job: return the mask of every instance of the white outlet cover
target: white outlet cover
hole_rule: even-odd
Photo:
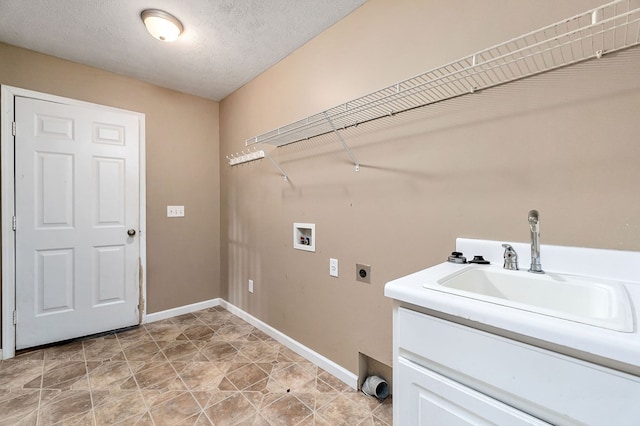
[[[254,293],[254,284],[253,280],[249,279],[248,282],[248,290],[250,293]]]
[[[185,215],[185,211],[184,206],[167,206],[167,217],[184,217]]]
[[[338,259],[330,258],[329,275],[334,277],[338,277]]]

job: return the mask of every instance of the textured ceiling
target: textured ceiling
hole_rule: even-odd
[[[161,86],[219,101],[252,79],[363,4],[366,0],[0,0],[0,41],[142,80]],[[148,8],[162,9],[176,16],[184,24],[184,33],[175,43],[163,43],[153,38],[146,32],[139,13]]]

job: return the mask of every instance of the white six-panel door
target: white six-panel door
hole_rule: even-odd
[[[138,161],[139,125],[136,115],[95,109],[85,106],[73,106],[16,96],[15,111],[16,131],[15,146],[16,286],[16,350],[138,324],[139,282],[138,276],[139,242],[139,178]]]

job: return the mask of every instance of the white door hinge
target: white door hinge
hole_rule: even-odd
[[[13,312],[13,325],[16,325],[17,323],[17,312],[15,309]]]
[[[12,219],[12,230],[15,231],[16,231],[17,227],[17,221],[16,216],[13,216]]]
[[[12,135],[15,136],[16,136],[16,122],[14,122],[16,121],[12,122]]]

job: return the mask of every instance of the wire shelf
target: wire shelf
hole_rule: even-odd
[[[298,121],[245,140],[245,146],[266,143],[276,146],[282,146],[329,133],[344,129],[381,118],[418,108],[577,63],[640,44],[640,0],[618,0],[478,52],[458,60]]]

